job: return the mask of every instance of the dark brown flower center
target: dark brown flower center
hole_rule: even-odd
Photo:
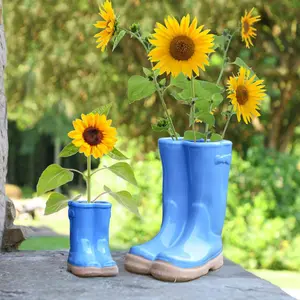
[[[87,142],[89,145],[94,146],[100,144],[103,137],[103,135],[99,129],[92,127],[88,127],[90,128],[86,128],[83,133],[83,137],[86,143]]]
[[[237,100],[240,105],[244,105],[248,100],[248,92],[245,86],[241,85],[240,84],[237,88],[236,92],[236,96]]]
[[[195,45],[192,39],[186,36],[177,36],[171,41],[170,48],[169,50],[172,57],[177,60],[186,60],[190,59],[193,55],[195,50]]]
[[[243,24],[244,33],[247,34],[250,28],[250,26],[248,22],[249,21],[244,21]]]

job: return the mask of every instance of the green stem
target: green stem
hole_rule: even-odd
[[[172,135],[172,140],[174,136],[177,141],[178,139],[175,128],[169,113],[165,102],[164,99],[163,95],[160,89],[159,85],[157,81],[157,78],[154,71],[153,70],[154,81],[158,95],[164,109],[165,113],[166,116],[171,127]],[[153,66],[151,62],[152,68]]]
[[[224,139],[225,135],[226,132],[230,121],[232,116],[233,116],[233,108],[232,106],[230,113],[230,115],[229,115],[226,123],[222,134],[222,138]]]
[[[91,156],[88,156],[87,159],[87,179],[86,177],[87,183],[87,200],[89,204],[91,201]]]
[[[230,45],[233,37],[235,34],[235,33],[234,31],[232,35],[231,35],[226,47],[226,48],[223,54],[223,62],[222,67],[220,71],[219,76],[216,83],[218,86],[220,83],[224,72],[225,66],[226,68],[227,62],[226,64],[227,55],[229,48]]]
[[[106,194],[109,194],[109,192],[103,192],[97,196],[93,201],[94,202],[100,197]]]
[[[192,96],[192,110],[191,108],[192,118],[193,122],[192,127],[194,138],[194,142],[196,142],[196,138],[195,121],[195,100],[194,102],[195,95],[195,91],[194,76],[192,76],[191,80]]]
[[[93,175],[102,170],[108,169],[106,168],[101,168],[99,169],[95,170],[97,171],[92,172],[90,176],[92,177]]]
[[[66,169],[72,172],[75,172],[83,176],[83,178],[86,178],[86,176],[81,172],[79,170],[67,168],[69,169]]]
[[[230,36],[230,37],[226,46],[225,50],[223,54],[223,62],[222,67],[219,74],[216,84],[216,85],[220,85],[221,80],[226,66],[227,64],[226,59],[227,61],[227,55],[229,48],[230,45],[233,37],[235,35],[236,31]],[[205,141],[207,141],[208,134],[208,130],[209,128],[208,124],[206,124],[205,129],[205,134],[206,136]],[[213,111],[212,110],[212,105],[211,103],[209,112]],[[227,125],[228,127],[228,124]],[[227,127],[226,128],[227,130]]]
[[[178,140],[175,128],[169,113],[165,102],[163,93],[162,93],[158,83],[157,81],[157,77],[153,69],[153,63],[151,62],[150,61],[153,75],[153,78],[158,95],[163,107],[166,116],[171,127],[172,134],[171,136],[173,140],[175,136],[175,139]],[[147,46],[144,42],[141,36],[138,35],[126,29],[124,29],[125,31],[135,37],[143,46],[146,51],[147,55],[149,52],[149,50]]]

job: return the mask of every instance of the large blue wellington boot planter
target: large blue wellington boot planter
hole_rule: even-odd
[[[118,268],[111,256],[109,245],[109,226],[111,214],[111,203],[99,201],[92,203],[88,203],[85,201],[74,202],[70,200],[69,205],[70,233],[70,248],[68,260],[68,270],[75,275],[83,277],[91,277],[102,276],[106,277],[110,276],[114,276],[118,274]]]
[[[215,270],[219,268],[223,265],[222,247],[222,239],[221,235],[225,217],[228,182],[231,161],[232,145],[231,141],[209,142],[199,142],[183,141],[186,162],[188,169],[188,213],[187,222],[184,232],[176,244],[158,254],[154,263],[152,264],[151,273],[155,278],[166,281],[179,282],[192,280],[208,273],[209,270]]]
[[[159,140],[159,147],[163,171],[163,193],[162,197],[163,207],[163,215],[161,228],[158,234],[151,240],[144,244],[132,247],[125,258],[125,267],[128,271],[141,274],[150,274],[150,270],[153,262],[159,253],[164,251],[174,245],[183,233],[186,224],[188,208],[187,204],[188,198],[188,183],[187,170],[183,140],[174,141],[170,138],[163,138]]]

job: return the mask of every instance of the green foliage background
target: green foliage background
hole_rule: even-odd
[[[151,124],[163,115],[159,101],[155,95],[146,100],[129,105],[126,96],[128,78],[135,74],[142,74],[141,66],[150,67],[146,57],[139,43],[127,36],[112,54],[110,46],[104,54],[97,50],[94,35],[98,30],[91,25],[98,19],[98,0],[47,1],[37,0],[20,0],[4,3],[4,18],[8,50],[8,63],[6,71],[6,92],[8,100],[9,133],[10,145],[8,182],[34,187],[43,169],[57,159],[57,152],[67,142],[66,133],[71,127],[71,120],[83,112],[88,112],[99,106],[110,102],[114,103],[111,116],[122,140],[122,148],[133,156],[133,163],[139,178],[140,189],[134,191],[141,202],[142,221],[116,206],[112,232],[114,244],[125,247],[149,238],[159,229],[161,200],[161,168],[156,151],[157,138],[163,135],[151,132]],[[271,1],[205,0],[200,1],[188,0],[171,1],[145,0],[114,0],[113,4],[123,26],[128,26],[134,22],[139,22],[145,35],[150,34],[156,21],[162,22],[167,14],[179,17],[189,12],[214,33],[221,34],[225,28],[235,30],[245,9],[249,10],[254,6],[263,19],[257,26],[258,34],[254,48],[247,50],[239,37],[233,42],[229,55],[232,60],[237,56],[245,60],[266,83],[269,98],[262,105],[262,117],[251,125],[239,124],[233,119],[227,137],[233,141],[235,150],[229,189],[227,219],[224,231],[225,250],[228,257],[249,267],[280,268],[296,269],[300,267],[300,260],[296,250],[300,247],[299,226],[300,216],[299,181],[300,93],[300,42],[299,33],[300,5],[298,0]],[[187,110],[169,97],[167,101],[177,130],[181,134],[188,129]],[[222,55],[217,52],[212,56],[210,68],[200,76],[202,80],[216,80],[220,69]],[[85,162],[80,155],[64,161],[63,165],[85,169]],[[230,66],[226,70],[223,84],[229,75],[237,72],[237,67]],[[224,120],[219,116],[217,131],[223,128]],[[75,183],[82,185],[79,179]]]

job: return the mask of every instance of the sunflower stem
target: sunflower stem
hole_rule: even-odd
[[[196,138],[195,121],[195,102],[196,101],[192,100],[192,110],[191,108],[192,118],[193,122],[192,127],[194,138],[194,142],[196,142]],[[192,98],[193,100],[195,97],[195,89],[194,76],[192,76],[191,79]]]
[[[90,176],[92,177],[93,175],[102,170],[108,169],[105,167],[103,168],[97,169],[96,171],[92,172]]]
[[[87,180],[86,178],[87,182],[87,202],[90,203],[91,201],[91,156],[88,156],[87,159]]]
[[[236,31],[234,32],[233,32],[229,39],[224,52],[223,55],[223,60],[222,67],[219,74],[216,84],[216,85],[220,85],[221,81],[225,68],[227,64],[227,55],[229,48],[230,45],[233,37],[235,35]],[[207,123],[205,126],[205,132],[206,138],[205,136],[205,141],[207,141],[208,137],[208,132],[209,126]],[[209,111],[211,114],[212,108],[212,104],[211,102]],[[226,124],[226,129],[224,133],[224,135],[227,129],[228,125],[228,124]]]
[[[158,83],[157,81],[157,77],[153,69],[153,63],[151,62],[150,61],[153,75],[153,78],[158,95],[163,107],[166,116],[168,120],[169,126],[170,124],[172,135],[171,133],[171,137],[174,141],[174,137],[177,141],[178,139],[175,128],[170,115],[168,111],[167,106],[165,102],[163,93],[162,93]],[[149,49],[140,35],[138,35],[130,31],[131,30],[124,29],[126,32],[130,34],[134,37],[141,43],[145,50],[147,54],[149,53]]]
[[[233,116],[233,105],[230,111],[230,115],[229,115],[227,120],[222,134],[222,138],[224,139],[226,132],[232,116]]]
[[[177,141],[178,139],[175,128],[169,113],[162,93],[160,89],[159,85],[157,81],[157,78],[154,71],[153,70],[154,81],[156,88],[158,94],[162,104],[163,108],[165,112],[165,114],[168,120],[168,122],[171,128],[172,134],[171,136],[173,140],[174,138],[174,136]],[[151,62],[151,64],[153,68],[153,64]]]
[[[84,176],[82,177],[86,179],[86,176],[81,172],[79,170],[67,168],[67,170],[72,171],[70,172],[75,172],[81,175],[82,176]]]
[[[233,37],[235,34],[235,32],[233,32],[229,39],[225,50],[223,54],[223,62],[222,67],[220,71],[219,76],[216,83],[218,85],[220,85],[221,80],[224,72],[224,70],[227,64],[227,55],[229,48],[230,45]]]
[[[92,202],[95,202],[97,199],[106,194],[110,194],[110,192],[104,192],[100,193],[96,198],[95,196],[95,200],[94,198]]]

